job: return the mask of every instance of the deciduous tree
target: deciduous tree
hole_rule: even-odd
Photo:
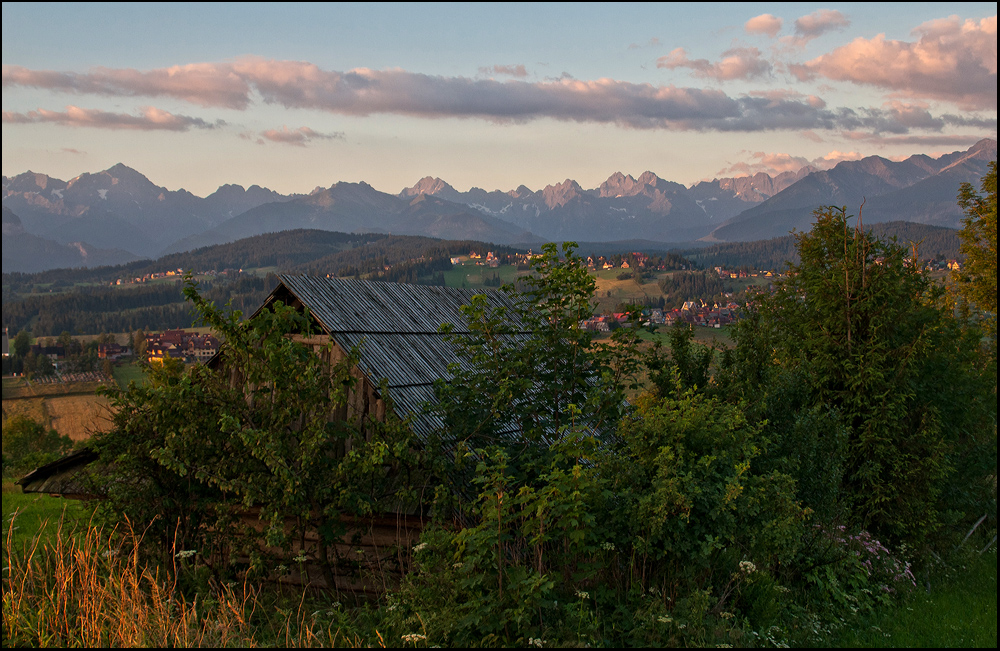
[[[997,288],[997,166],[995,161],[990,164],[988,172],[981,180],[979,195],[970,183],[962,183],[958,197],[958,202],[965,212],[964,226],[959,235],[961,239],[961,251],[966,257],[964,268],[956,274],[960,293],[966,300],[986,313],[985,325],[993,340],[994,349],[996,344]]]

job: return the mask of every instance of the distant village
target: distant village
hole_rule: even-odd
[[[153,272],[131,278],[119,278],[109,283],[112,286],[117,286],[133,284],[140,284],[157,280],[175,278],[179,280],[184,276],[185,270],[179,268],[161,272]],[[205,270],[192,273],[196,276],[209,276],[213,277],[218,276],[235,277],[242,273],[243,269],[230,269],[219,270]]]
[[[161,363],[166,359],[175,359],[185,362],[199,362],[203,363],[215,355],[219,348],[221,342],[211,334],[202,334],[176,329],[146,335],[144,339],[144,350],[139,351],[147,363]],[[77,343],[71,344],[68,349],[66,343],[52,338],[43,338],[30,346],[29,352],[33,357],[45,356],[58,368],[59,364],[75,356],[83,348]],[[96,348],[97,359],[114,362],[134,357],[136,352],[133,346],[123,345],[113,341],[99,343]],[[5,357],[8,353],[9,343],[7,330],[3,332]]]

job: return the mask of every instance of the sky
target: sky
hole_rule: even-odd
[[[781,172],[875,155],[898,160],[916,153],[935,155],[966,149],[983,137],[997,138],[997,3],[856,4],[768,3],[554,4],[90,4],[3,3],[2,7],[2,174],[8,177],[30,170],[66,180],[124,162],[160,185],[205,196],[227,182],[300,194],[341,181],[362,182],[394,194],[425,176],[440,177],[458,189],[512,190],[522,184],[534,190],[571,178],[592,189],[616,171],[637,176],[647,170],[685,185],[718,177]]]

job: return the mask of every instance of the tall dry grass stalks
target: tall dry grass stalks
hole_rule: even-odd
[[[209,596],[187,600],[177,588],[175,571],[161,573],[140,562],[139,547],[142,538],[129,528],[124,534],[92,527],[77,535],[68,534],[60,521],[53,535],[42,537],[44,527],[21,549],[14,542],[16,514],[10,519],[4,541],[3,598],[3,646],[168,647],[241,647],[265,645],[306,646],[354,645],[353,640],[312,620],[301,607],[278,624],[272,613],[259,613],[263,627],[251,622],[260,606],[260,590],[247,584],[214,587]]]

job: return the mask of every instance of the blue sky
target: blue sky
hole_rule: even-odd
[[[304,192],[339,181],[364,181],[393,194],[426,175],[439,176],[458,188],[511,189],[521,184],[535,189],[570,178],[593,188],[615,171],[637,175],[647,170],[681,183],[761,171],[776,172],[874,154],[895,158],[965,149],[981,137],[996,137],[996,3],[922,4],[551,5],[37,4],[3,3],[3,175],[33,170],[66,179],[124,162],[171,189],[182,187],[203,196],[223,183],[258,184],[283,192]]]

